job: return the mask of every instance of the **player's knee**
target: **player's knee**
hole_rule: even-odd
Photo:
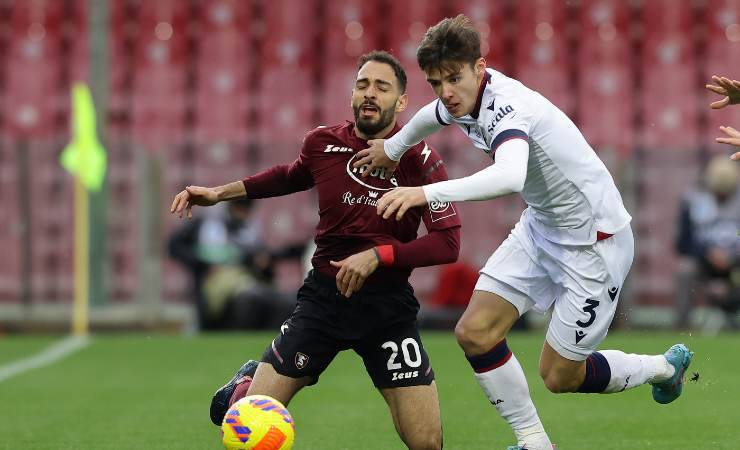
[[[505,338],[505,334],[494,325],[483,324],[460,320],[455,327],[455,335],[458,343],[466,354],[479,354],[488,351],[496,344]]]
[[[547,389],[553,393],[563,393],[576,392],[579,386],[576,380],[569,376],[563,376],[565,374],[554,371],[546,371],[541,368],[540,371],[540,375]]]
[[[442,434],[440,429],[437,433],[421,433],[418,435],[407,441],[410,450],[442,450]]]

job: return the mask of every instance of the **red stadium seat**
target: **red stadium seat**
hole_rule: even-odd
[[[507,73],[510,69],[511,54],[507,45],[512,38],[511,32],[513,28],[506,20],[508,9],[508,2],[504,0],[451,0],[452,17],[458,14],[464,14],[469,17],[481,35],[481,54],[486,60],[489,67]]]
[[[340,123],[344,120],[353,120],[353,114],[350,105],[350,97],[357,70],[357,61],[360,56],[372,50],[380,49],[379,34],[376,5],[371,2],[359,0],[332,0],[324,2],[326,13],[326,22],[324,27],[322,61],[322,69],[321,81],[324,94],[320,102],[320,124],[331,125]]]
[[[60,125],[56,120],[56,114],[59,110],[60,93],[66,90],[60,83],[61,75],[60,51],[61,47],[61,2],[41,1],[37,2],[17,2],[12,10],[11,25],[11,34],[5,67],[5,98],[3,102],[5,113],[4,128],[10,133],[17,136],[38,137],[48,137],[60,131]]]
[[[702,80],[706,83],[710,83],[711,75],[725,76],[735,80],[740,79],[740,73],[737,69],[737,58],[733,56],[740,54],[740,0],[709,0],[706,5],[708,32],[705,52],[701,55],[704,59],[699,63],[702,70]],[[732,126],[736,129],[740,128],[740,108],[732,107],[719,110],[710,110],[705,106],[718,100],[719,96],[707,91],[701,97],[702,112],[707,116],[707,127],[701,141],[713,152],[726,152],[731,149],[726,145],[716,143],[714,138],[725,135],[717,127],[722,126]]]
[[[167,0],[160,2],[142,2],[138,9],[137,30],[134,54],[135,70],[133,79],[132,106],[132,135],[151,149],[161,148],[168,143],[184,140],[184,121],[187,103],[185,98],[186,78],[186,53],[189,13],[187,2]]]
[[[204,0],[197,3],[200,5],[201,29],[201,33],[204,38],[214,33],[219,33],[225,30],[235,30],[233,31],[245,30],[249,27],[253,18],[250,3],[237,0]]]
[[[693,25],[693,19],[692,2],[677,2],[670,0],[651,0],[642,2],[642,24],[646,32],[652,32],[660,34],[667,33],[686,33],[687,30],[691,30]]]
[[[357,58],[361,55],[375,49],[380,49],[379,36],[380,27],[377,18],[377,5],[372,2],[360,0],[330,0],[323,3],[326,11],[326,17],[324,42],[323,63],[324,67],[356,67]]]
[[[630,35],[630,26],[629,22],[630,10],[628,3],[620,0],[595,0],[582,3],[580,10],[579,49],[579,67],[582,71],[586,65],[597,64],[620,64],[631,60]]]
[[[679,65],[666,67],[648,67],[643,74],[642,108],[643,112],[641,142],[644,147],[657,149],[694,148],[698,143],[698,130],[697,125],[698,109],[698,99],[695,81],[695,72],[693,67]]]
[[[441,0],[435,0],[429,1],[419,0],[391,3],[388,13],[388,31],[383,37],[387,38],[387,48],[406,68],[407,74],[419,69],[416,63],[416,51],[428,27],[437,24],[444,16]]]
[[[253,59],[252,34],[251,26],[252,14],[248,3],[222,0],[211,0],[202,5],[202,37],[199,41],[198,58],[196,64],[195,118],[194,138],[198,149],[221,142],[239,146],[246,145],[251,129],[249,117],[251,106],[250,78],[254,65],[258,62]]]
[[[566,4],[555,0],[526,0],[516,2],[517,46],[515,76],[530,88],[541,93],[567,114],[572,113],[574,104],[571,86],[571,79],[568,72],[571,63],[567,46]]]
[[[253,24],[259,28],[259,33],[263,54],[262,64],[268,67],[281,67],[288,70],[299,67],[306,68],[311,66],[316,58],[316,44],[320,28],[318,22],[312,19],[317,9],[317,0],[308,0],[297,2],[290,0],[262,0],[263,21]]]
[[[632,151],[634,144],[634,133],[633,126],[635,106],[632,94],[634,87],[632,82],[630,66],[625,65],[605,64],[581,66],[579,90],[579,127],[584,134],[588,142],[596,149],[605,148],[611,148],[626,156]]]
[[[308,70],[296,69],[289,71],[274,68],[263,72],[261,91],[255,100],[260,123],[259,140],[264,149],[270,149],[269,145],[285,143],[298,146],[306,133],[315,127],[314,118],[318,101],[314,87],[314,82]]]
[[[330,70],[323,77],[325,94],[320,102],[321,109],[321,125],[331,125],[341,123],[345,120],[354,120],[353,112],[350,105],[351,101],[351,93],[356,79],[357,67],[355,63],[347,63],[343,65],[332,65]]]

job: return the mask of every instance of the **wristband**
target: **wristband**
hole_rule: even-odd
[[[394,250],[392,245],[381,245],[373,248],[381,266],[389,266],[393,265],[395,259]]]

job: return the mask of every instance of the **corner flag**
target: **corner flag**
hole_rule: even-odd
[[[95,111],[91,95],[87,85],[80,83],[75,83],[72,89],[72,130],[73,136],[72,140],[63,151],[60,158],[61,165],[72,174],[77,176],[87,190],[100,191],[105,176],[107,155],[105,150],[99,142],[96,130]]]

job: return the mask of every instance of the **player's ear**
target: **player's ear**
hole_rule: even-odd
[[[478,75],[484,72],[486,68],[486,63],[485,58],[481,57],[476,60],[476,61],[474,65],[476,75]]]
[[[405,93],[398,97],[398,98],[396,102],[396,106],[395,111],[397,113],[404,111],[406,109],[408,102],[408,97]]]

